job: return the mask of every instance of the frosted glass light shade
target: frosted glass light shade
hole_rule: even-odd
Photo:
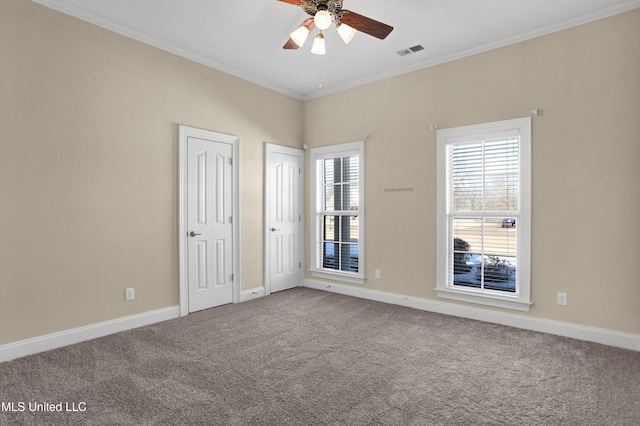
[[[341,25],[337,26],[337,31],[340,36],[347,45],[353,38],[357,32],[358,31],[351,27],[346,24],[339,24]]]
[[[318,55],[326,55],[324,35],[321,33],[315,37],[313,45],[311,51],[311,53]]]
[[[308,26],[302,25],[296,30],[292,33],[290,34],[290,38],[300,47],[302,47],[306,40],[308,36],[310,31]]]
[[[316,26],[320,31],[325,30],[331,26],[332,20],[331,14],[328,11],[324,10],[320,10],[322,11],[318,11],[314,17],[314,22]]]

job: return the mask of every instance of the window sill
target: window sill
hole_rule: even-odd
[[[445,289],[435,288],[438,297],[460,301],[479,304],[508,309],[529,312],[532,303],[519,300],[515,298],[508,298],[480,293],[475,293],[468,291],[464,291],[453,289]]]
[[[348,274],[335,272],[331,272],[316,270],[311,270],[310,272],[313,277],[315,277],[340,281],[357,284],[364,284],[366,278],[353,274]]]

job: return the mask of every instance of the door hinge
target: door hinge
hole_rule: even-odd
[[[229,157],[229,164],[232,165],[233,165],[233,158],[231,157]]]
[[[299,262],[299,269],[301,269],[301,262]]]
[[[229,219],[229,223],[232,224],[233,222],[233,216],[230,216]]]
[[[234,281],[234,274],[232,273],[230,277],[230,281]]]
[[[299,175],[301,175],[301,168],[299,168]]]

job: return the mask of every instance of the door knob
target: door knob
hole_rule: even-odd
[[[189,234],[189,236],[194,237],[199,235],[203,235],[202,234],[198,233],[196,233],[193,231],[192,230]]]
[[[278,231],[281,229],[277,229],[272,227],[271,230],[273,232]]]

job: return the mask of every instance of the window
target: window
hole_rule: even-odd
[[[530,304],[530,150],[531,130],[530,117],[491,123],[439,130],[437,134],[438,164],[438,226],[437,295],[441,297],[519,310],[529,311]]]
[[[311,224],[311,272],[313,276],[340,280],[357,283],[364,283],[364,248],[362,231],[364,227],[363,202],[364,193],[363,168],[364,142],[351,143],[311,149],[311,209],[312,213]]]

